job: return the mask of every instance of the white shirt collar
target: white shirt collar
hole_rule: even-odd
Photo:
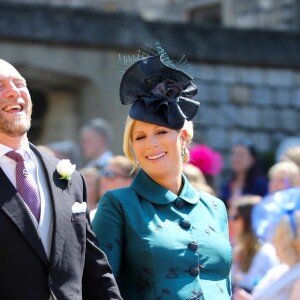
[[[29,155],[31,159],[33,158],[32,155],[31,148],[30,150],[29,142],[25,142],[27,143],[23,144],[21,148],[16,150],[19,150],[17,151],[21,150],[21,152],[24,152]],[[1,144],[0,145],[0,159],[3,156],[8,152],[13,150],[15,150],[5,145]]]

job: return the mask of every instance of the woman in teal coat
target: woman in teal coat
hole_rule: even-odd
[[[197,88],[191,81],[191,77],[164,60],[165,56],[156,55],[140,59],[127,70],[123,76],[120,89],[121,104],[132,104],[126,125],[123,145],[125,153],[140,169],[130,187],[109,191],[101,198],[97,212],[93,222],[93,229],[98,238],[100,247],[106,254],[118,281],[122,296],[126,300],[187,300],[206,299],[204,300],[226,300],[231,298],[230,270],[232,257],[231,248],[228,237],[227,214],[223,202],[208,194],[194,189],[182,173],[182,166],[189,158],[188,146],[194,134],[191,120],[197,112],[199,103],[188,98],[197,93]]]

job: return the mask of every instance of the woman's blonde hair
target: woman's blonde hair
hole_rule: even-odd
[[[138,168],[138,162],[137,162],[132,149],[132,130],[135,120],[128,116],[126,121],[124,134],[123,145],[123,149],[124,153],[130,160],[134,162],[134,170]],[[180,130],[184,129],[187,131],[186,140],[186,146],[183,152],[182,160],[184,163],[189,161],[189,154],[188,145],[190,144],[194,134],[193,125],[192,121],[185,121],[185,123],[182,129]]]
[[[282,217],[277,226],[273,240],[276,249],[280,248],[280,253],[282,254],[282,258],[283,262],[291,266],[299,262],[300,262],[300,211],[295,211],[293,216],[290,216],[287,214]],[[295,227],[296,232],[294,232],[291,218],[294,218],[295,223]]]
[[[300,170],[298,166],[294,162],[290,161],[283,161],[275,164],[269,169],[268,175],[270,179],[271,179],[279,175],[279,176],[283,174],[285,177],[285,178],[290,180],[291,182],[291,186],[295,186],[297,183],[297,179],[300,173]]]

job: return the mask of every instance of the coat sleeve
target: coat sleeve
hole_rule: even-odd
[[[104,252],[98,248],[98,244],[97,239],[94,233],[91,228],[90,220],[87,211],[87,220],[88,218],[86,237],[86,243],[85,264],[84,268],[82,286],[83,284],[83,299],[94,300],[122,300],[119,290],[106,256]],[[84,188],[84,199],[86,199],[86,188]]]
[[[111,192],[106,192],[103,196],[100,201],[96,214],[93,220],[93,230],[97,237],[99,242],[99,246],[106,254],[115,276],[118,280],[119,275],[121,262],[124,231],[125,226],[124,222],[124,218],[120,204],[116,198]]]

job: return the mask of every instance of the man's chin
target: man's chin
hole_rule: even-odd
[[[0,131],[4,133],[8,136],[13,137],[21,137],[26,134],[29,130],[30,129],[30,125],[28,126],[19,126],[15,125],[17,126],[11,126],[8,128],[1,128]]]

